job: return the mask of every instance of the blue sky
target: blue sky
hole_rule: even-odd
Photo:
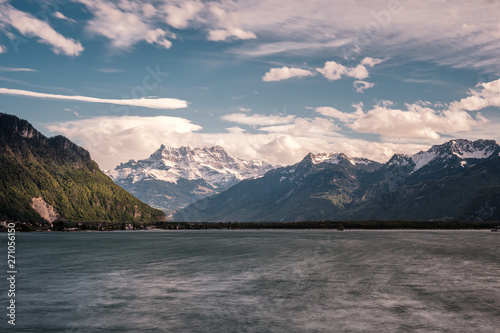
[[[454,138],[500,140],[500,1],[414,1],[406,0],[344,1],[322,0],[306,2],[296,0],[214,1],[49,0],[17,1],[0,0],[0,111],[27,119],[48,136],[62,134],[87,148],[101,167],[107,169],[127,160],[147,157],[162,144],[178,147],[183,145],[200,146],[222,145],[230,154],[247,159],[263,159],[275,164],[290,164],[298,161],[309,152],[339,152],[386,162],[393,153],[413,153]]]

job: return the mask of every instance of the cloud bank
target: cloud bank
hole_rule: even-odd
[[[349,128],[360,133],[378,134],[384,138],[403,139],[419,139],[438,140],[444,135],[453,135],[457,133],[470,131],[489,122],[488,120],[479,113],[473,118],[468,112],[448,109],[444,110],[437,110],[417,104],[406,104],[406,110],[391,107],[392,103],[379,103],[365,113],[362,109],[362,105],[356,105],[356,112],[352,113],[343,112],[331,107],[319,107],[314,110],[325,116],[335,119]]]
[[[500,49],[500,27],[498,23],[498,14],[500,10],[500,2],[496,1],[473,2],[461,0],[451,2],[427,0],[413,1],[387,1],[383,0],[363,1],[343,1],[321,0],[307,3],[297,0],[288,0],[285,7],[282,1],[274,0],[256,0],[251,2],[241,1],[230,1],[234,9],[242,13],[241,25],[260,36],[267,36],[265,42],[239,46],[232,51],[245,56],[263,56],[276,55],[301,57],[308,55],[328,52],[348,60],[356,59],[368,54],[382,58],[391,57],[407,57],[410,53],[413,60],[434,62],[446,66],[465,68],[479,68],[500,73],[500,64],[497,60]]]
[[[475,88],[470,90],[469,93],[470,96],[450,104],[450,109],[457,111],[461,110],[470,111],[475,111],[483,109],[489,107],[500,107],[500,79],[494,81],[485,83],[479,83]]]
[[[257,134],[240,127],[228,127],[225,132],[201,133],[202,127],[185,118],[159,116],[155,117],[100,117],[48,124],[45,126],[50,132],[62,134],[87,148],[102,169],[110,169],[121,163],[129,160],[146,158],[163,144],[178,147],[185,145],[195,147],[219,145],[224,147],[231,155],[246,159],[266,160],[271,163],[284,165],[296,163],[310,152],[343,152],[353,156],[362,156],[385,162],[395,152],[404,152],[413,153],[428,146],[417,144],[403,144],[368,142],[364,140],[351,139],[335,133],[337,128],[330,120],[322,118],[304,118],[294,117],[291,122],[283,124],[272,119],[266,122],[264,115],[259,122]]]
[[[184,118],[162,116],[150,117],[124,116],[122,117],[99,117],[50,124],[46,126],[50,132],[60,133],[81,144],[91,152],[92,158],[98,162],[101,168],[107,169],[112,168],[121,162],[125,162],[132,158],[144,158],[160,147],[162,143],[177,146],[189,144],[194,133],[203,128]]]
[[[500,64],[497,59],[500,49],[500,26],[498,22],[500,2],[496,1],[475,2],[459,0],[453,2],[428,0],[412,1],[390,1],[380,0],[349,2],[337,0],[320,0],[312,2],[267,0],[244,1],[240,0],[210,1],[186,0],[137,1],[129,0],[74,0],[84,5],[92,16],[86,21],[80,20],[91,34],[108,39],[112,48],[129,49],[139,42],[145,42],[163,48],[170,48],[177,37],[171,30],[176,29],[179,34],[185,29],[201,31],[207,40],[226,41],[237,39],[250,41],[236,47],[233,52],[242,55],[256,57],[272,55],[300,56],[328,52],[350,61],[366,54],[382,57],[395,57],[411,55],[413,60],[434,62],[446,66],[487,70],[500,73]],[[81,43],[58,32],[46,22],[28,13],[20,11],[3,0],[0,4],[0,29],[7,33],[15,31],[26,37],[36,36],[41,43],[49,45],[54,52],[71,56],[79,56],[83,50]],[[365,58],[361,65],[370,67],[377,63],[376,58]],[[73,22],[58,10],[52,16],[68,22]],[[6,46],[1,46],[0,52],[6,52]]]

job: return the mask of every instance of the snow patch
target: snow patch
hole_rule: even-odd
[[[409,164],[408,160],[405,159],[401,161],[392,161],[388,164],[391,165],[399,166],[403,167]]]
[[[487,148],[483,150],[467,151],[453,152],[453,154],[463,159],[485,159],[489,157],[495,152]]]
[[[368,165],[372,163],[372,161],[362,158],[349,158],[348,160],[354,165]]]
[[[424,152],[420,152],[414,155],[410,156],[410,157],[415,164],[413,171],[414,172],[425,166],[438,156],[438,153],[434,151],[428,151]]]
[[[325,163],[332,164],[336,165],[337,164],[343,159],[345,158],[345,155],[341,154],[329,153],[320,153],[318,154],[312,155],[312,160],[313,164]]]
[[[312,155],[312,160],[313,164],[326,163],[330,164],[335,165],[339,164],[342,160],[346,160],[353,165],[368,165],[373,162],[369,160],[364,158],[348,158],[345,154],[341,153],[321,153]]]

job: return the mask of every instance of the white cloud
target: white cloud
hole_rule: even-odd
[[[467,132],[458,132],[454,134],[454,138],[468,138],[469,140],[488,139],[495,140],[500,143],[500,133],[498,129],[500,128],[500,118],[491,118],[489,122],[480,126],[475,127]]]
[[[114,168],[117,164],[127,161],[132,158],[144,158],[159,148],[160,144],[166,144],[178,147],[178,146],[191,144],[193,133],[202,129],[202,127],[194,124],[190,121],[182,118],[161,116],[153,117],[146,117],[126,116],[124,117],[100,117],[48,124],[46,127],[52,132],[60,133],[81,144],[91,152],[92,158],[98,162],[101,168],[106,169]]]
[[[244,30],[240,28],[229,27],[225,29],[220,29],[210,30],[209,33],[208,39],[212,41],[224,41],[232,37],[243,40],[246,39],[253,39],[257,38],[255,34],[253,32],[245,31]]]
[[[316,70],[320,73],[326,78],[330,81],[339,80],[344,76],[351,77],[361,80],[367,78],[369,74],[365,66],[360,64],[355,67],[346,67],[334,61],[329,61],[325,63],[324,68],[317,68]]]
[[[0,67],[0,72],[36,72],[36,70],[30,68],[26,68],[10,67]]]
[[[166,25],[178,29],[187,29],[192,28],[207,31],[207,40],[218,41],[224,41],[232,39],[253,39],[257,38],[254,32],[244,28],[240,23],[242,15],[230,1],[222,4],[215,1],[209,1],[205,2],[188,0],[183,2],[166,0],[159,2],[143,3],[134,1],[124,0],[117,2],[102,0],[75,0],[85,5],[94,16],[88,23],[87,30],[94,34],[103,36],[111,40],[113,47],[119,49],[128,49],[142,40],[169,49],[172,43],[167,37],[172,39],[176,36],[166,31]]]
[[[122,71],[124,70],[110,67],[105,67],[107,68],[101,68],[97,69],[98,72],[105,73],[119,73],[124,72]]]
[[[285,124],[289,124],[293,122],[296,117],[291,115],[286,116],[270,115],[263,115],[255,114],[251,115],[240,113],[235,113],[233,114],[229,114],[222,117],[223,120],[236,123],[241,124],[252,126],[265,126]]]
[[[203,3],[196,1],[184,1],[179,3],[171,4],[167,4],[163,7],[163,11],[167,14],[166,18],[166,22],[173,27],[179,29],[183,29],[188,28],[189,24],[204,7]]]
[[[20,33],[26,37],[30,37],[34,36],[39,38],[41,43],[51,46],[54,53],[59,54],[61,53],[70,56],[79,56],[84,49],[79,41],[65,37],[53,29],[47,22],[40,20],[32,15],[21,11],[5,3],[0,3],[0,23],[13,27]]]
[[[228,133],[203,133],[196,137],[198,141],[194,140],[189,144],[206,145],[219,145],[223,147],[231,154],[240,158],[265,160],[274,164],[286,165],[295,163],[301,160],[310,152],[318,153],[323,152],[345,153],[349,156],[368,158],[385,163],[394,153],[415,153],[423,149],[429,149],[428,145],[409,143],[381,143],[349,138],[335,132],[336,126],[325,119],[317,118],[312,119],[306,118],[298,118],[291,124],[262,127],[258,133],[249,133],[238,127],[227,128]]]
[[[164,48],[170,48],[172,44],[166,37],[174,37],[174,35],[160,28],[156,28],[149,16],[154,8],[148,7],[145,12],[137,3],[123,1],[116,4],[100,0],[76,0],[84,4],[91,12],[95,17],[88,22],[87,29],[91,33],[103,36],[111,40],[111,44],[114,48],[121,49],[126,49],[141,41],[145,41],[151,44],[155,44]]]
[[[73,19],[67,17],[62,13],[58,11],[54,13],[53,16],[59,19],[67,21],[72,23],[76,23],[77,22]]]
[[[500,79],[485,83],[480,83],[473,89],[469,93],[470,96],[450,104],[450,110],[456,110],[475,111],[490,107],[500,107]]]
[[[0,54],[7,53],[7,48],[5,46],[1,45],[0,46]]]
[[[41,93],[22,90],[4,88],[0,88],[0,94],[2,94],[40,98],[64,100],[70,100],[83,102],[100,103],[134,106],[157,109],[175,109],[186,108],[188,104],[186,101],[172,98],[151,98],[129,99],[107,99],[83,96],[62,95]]]
[[[310,2],[295,0],[288,0],[285,4],[278,0],[256,0],[252,1],[229,1],[233,9],[241,13],[241,26],[261,36],[266,37],[267,44],[243,45],[235,51],[250,55],[278,52],[289,55],[309,54],[329,51],[343,56],[350,60],[368,54],[377,58],[411,56],[412,60],[437,62],[442,65],[466,68],[480,68],[500,73],[500,63],[496,61],[500,52],[500,28],[498,24],[498,14],[500,10],[500,3],[496,1],[484,1],[480,3],[463,0],[456,0],[451,4],[447,1],[422,0],[416,1],[394,1],[378,0],[357,2],[334,0],[321,0]],[[463,29],[464,24],[475,29]],[[337,40],[343,43],[334,44]]]
[[[286,66],[281,68],[272,68],[264,75],[262,79],[264,82],[279,81],[295,77],[299,77],[314,76],[315,74],[311,71],[299,68],[287,67]]]
[[[470,116],[467,112],[446,110],[442,111],[438,111],[416,104],[407,105],[407,110],[394,109],[382,104],[377,105],[372,109],[364,113],[359,106],[355,113],[345,113],[332,108],[330,109],[323,107],[315,109],[316,111],[339,120],[355,131],[362,133],[378,134],[387,138],[409,138],[430,139],[434,140],[438,139],[443,135],[450,135],[454,133],[469,131],[475,127],[482,125],[489,121],[479,114],[474,118]]]
[[[315,111],[325,116],[336,119],[355,131],[362,133],[378,134],[385,138],[402,139],[414,139],[437,140],[444,135],[451,136],[459,134],[464,138],[469,133],[476,133],[487,126],[491,129],[499,125],[496,121],[492,122],[484,117],[479,112],[473,117],[467,112],[480,110],[490,107],[500,107],[500,79],[485,83],[480,83],[469,92],[469,96],[460,100],[450,103],[448,108],[441,104],[434,104],[424,101],[418,101],[412,104],[406,104],[406,110],[394,108],[392,101],[380,100],[371,110],[364,112],[362,103],[353,105],[357,111],[353,113],[346,113],[330,107],[317,107]],[[443,108],[440,111],[432,108]]]
[[[358,81],[354,81],[353,84],[354,87],[358,93],[363,93],[364,90],[374,87],[374,83],[366,82],[367,81],[356,80]]]
[[[253,110],[250,108],[246,108],[242,107],[238,109],[239,111],[244,112],[249,112]]]
[[[296,41],[288,41],[290,40],[271,42],[264,42],[257,44],[251,44],[247,46],[244,45],[240,47],[232,49],[231,52],[234,53],[252,57],[259,57],[280,54],[290,54],[304,56],[310,55],[312,51],[318,52],[319,50],[324,51],[341,47],[350,43],[350,39],[346,38],[344,39],[338,39],[316,42],[310,40]]]
[[[150,18],[155,16],[158,12],[156,8],[150,3],[144,3],[142,7],[142,15],[146,18]]]
[[[328,119],[322,118],[321,117],[311,118],[298,117],[294,115],[289,115],[285,116],[281,115],[261,115],[257,114],[249,115],[241,113],[229,114],[222,117],[223,120],[253,127],[259,131],[278,134],[288,134],[295,137],[302,136],[307,136],[311,137],[320,136],[337,136],[335,132],[339,129],[335,124]]]
[[[325,116],[340,120],[342,122],[348,122],[357,118],[357,114],[346,113],[338,110],[332,107],[319,107],[315,108],[315,111]]]
[[[154,30],[149,30],[146,34],[145,39],[148,43],[153,44],[155,43],[167,49],[168,49],[172,46],[172,42],[166,39],[165,37],[168,33],[168,32],[158,28]]]
[[[315,118],[298,118],[294,119],[293,123],[281,125],[267,126],[263,126],[257,129],[260,131],[272,133],[277,133],[288,134],[294,137],[307,137],[311,138],[315,137],[332,136],[337,136],[336,132],[339,128],[333,123],[329,120],[321,117]]]
[[[485,123],[486,119],[479,116],[475,119],[465,112],[458,112],[450,111],[436,112],[435,110],[417,105],[408,105],[408,110],[391,109],[381,106],[376,107],[357,119],[351,124],[351,128],[356,131],[364,133],[373,133],[382,135],[386,137],[411,138],[419,138],[438,139],[444,134],[450,134],[458,132],[468,131],[474,127]]]
[[[338,80],[344,77],[351,77],[360,80],[367,78],[369,75],[367,68],[363,65],[365,64],[371,67],[383,61],[383,60],[367,57],[362,60],[363,64],[359,64],[354,67],[347,67],[334,61],[326,61],[323,68],[316,68],[317,72],[321,73],[324,77],[330,81]],[[266,82],[279,81],[295,77],[315,76],[315,73],[309,70],[285,66],[280,68],[272,68],[263,76],[262,80]],[[366,89],[373,87],[375,84],[362,81],[355,81],[354,86],[359,93]]]
[[[413,1],[390,1],[382,0],[364,1],[361,6],[357,3],[335,0],[320,0],[306,3],[298,0],[287,0],[285,5],[279,0],[260,0],[248,1],[226,0],[221,2],[188,0],[137,1],[129,0],[110,1],[102,0],[74,0],[83,3],[94,16],[88,23],[88,31],[110,39],[112,47],[128,48],[141,41],[145,41],[147,32],[170,27],[206,31],[208,39],[225,42],[230,39],[254,39],[258,36],[263,38],[253,43],[243,43],[234,51],[252,56],[260,56],[285,52],[289,56],[328,52],[342,56],[347,60],[360,59],[369,54],[360,65],[369,67],[388,57],[398,57],[411,55],[411,60],[429,61],[448,66],[488,70],[500,74],[500,65],[496,59],[500,51],[500,29],[498,21],[499,3],[495,1],[485,1],[480,4],[463,0],[454,1],[452,7],[448,2],[427,0]],[[36,27],[27,30],[28,20],[8,19],[8,9],[14,9],[4,1],[0,4],[0,21],[29,35],[38,36],[57,52],[69,55],[79,55],[83,49],[78,42],[60,35],[47,24],[39,20]],[[157,42],[160,47],[167,47],[167,37]],[[57,12],[55,17],[66,17]],[[421,17],[425,17],[425,24],[422,23]]]
[[[380,59],[368,57],[366,57],[362,59],[360,63],[363,65],[367,66],[372,67],[385,61],[384,59]]]
[[[213,2],[207,7],[215,22],[212,22],[216,28],[209,31],[208,39],[214,41],[224,41],[230,38],[243,39],[241,40],[250,39],[255,39],[258,37],[252,31],[244,30],[240,25],[241,14],[236,11],[226,11],[223,5],[218,3]]]

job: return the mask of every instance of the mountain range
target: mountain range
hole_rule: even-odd
[[[341,153],[309,154],[292,166],[276,167],[262,161],[247,161],[230,156],[221,146],[198,148],[185,147],[175,148],[162,146],[147,159],[124,163],[105,174],[91,158],[89,152],[62,136],[45,137],[26,121],[14,116],[0,113],[0,220],[41,222],[46,221],[115,221],[135,223],[152,223],[165,220],[165,213],[148,205],[168,211],[170,220],[192,222],[241,221],[376,220],[394,220],[439,221],[456,220],[482,222],[500,220],[500,146],[493,140],[453,140],[412,155],[395,154],[386,164],[360,158],[353,158]]]
[[[245,179],[260,177],[275,167],[264,161],[250,161],[232,157],[221,146],[194,148],[184,146],[179,148],[166,147],[162,145],[158,150],[151,154],[149,158],[137,161],[133,160],[121,164],[114,169],[105,172],[117,184],[153,207],[169,212],[177,210],[206,197],[218,194]]]
[[[152,208],[121,188],[102,172],[96,162],[91,159],[88,151],[62,136],[47,138],[35,129],[30,123],[15,116],[0,113],[0,219],[26,222],[83,221],[110,222],[114,221],[144,224],[165,220],[165,214],[161,211]]]
[[[294,221],[317,220],[370,220],[374,219],[491,221],[500,219],[500,147],[496,141],[490,140],[469,141],[461,139],[433,146],[428,150],[412,155],[396,154],[385,164],[358,158],[350,158],[343,154],[310,154],[297,164],[272,170],[260,178],[244,180],[223,192],[196,202],[179,211],[172,217],[176,221]]]

